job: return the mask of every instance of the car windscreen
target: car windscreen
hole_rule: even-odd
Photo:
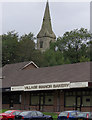
[[[68,114],[68,112],[62,112],[58,115],[61,116],[67,116]]]
[[[86,113],[81,113],[76,116],[80,117],[86,117]]]
[[[6,111],[3,113],[11,113],[13,111]]]
[[[21,112],[19,115],[25,116],[29,114],[30,113],[32,112],[24,111],[26,112]]]
[[[71,112],[71,116],[76,116],[80,113],[77,112]]]

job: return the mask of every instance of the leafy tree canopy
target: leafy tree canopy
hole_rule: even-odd
[[[74,31],[67,32],[62,36],[64,37],[58,37],[56,43],[51,43],[51,49],[54,49],[55,51],[56,46],[60,52],[61,50],[62,55],[63,53],[64,59],[70,59],[68,60],[72,63],[87,61],[88,61],[90,60],[88,50],[89,48],[88,43],[90,42],[92,35],[86,30],[88,29],[80,28],[82,29],[77,30],[79,29],[72,30]]]
[[[38,50],[37,50],[35,46],[36,46],[35,39],[34,35],[30,32],[29,34],[26,34],[19,37],[18,33],[14,31],[8,32],[7,34],[3,34],[2,37],[2,61],[3,65],[8,64],[20,62],[27,61],[33,61],[40,67],[51,66],[64,64],[68,64],[80,62],[92,61],[92,51],[90,46],[92,46],[92,40],[91,42],[92,36],[92,34],[89,33],[87,29],[82,28],[80,29],[75,29],[69,32],[67,32],[61,37],[59,36],[56,41],[56,42],[50,44],[50,49],[49,49],[42,53]],[[1,58],[0,60],[1,62]]]

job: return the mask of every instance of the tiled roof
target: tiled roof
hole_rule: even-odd
[[[21,70],[21,68],[25,65],[23,64],[28,64],[25,62],[23,63],[19,63],[7,65],[3,67],[3,78],[2,82],[3,88],[9,87],[12,86],[20,86],[28,84],[33,84],[46,83],[63,82],[91,82],[92,80],[90,77],[91,75],[90,67],[92,63],[92,62],[87,62],[72,64],[58,65],[60,66],[46,67],[42,68],[32,69]]]

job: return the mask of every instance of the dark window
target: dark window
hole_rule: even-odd
[[[86,102],[90,102],[90,101],[89,97],[87,100],[86,98]]]
[[[13,104],[19,104],[20,102],[20,95],[18,94],[14,95],[11,95],[11,99],[13,102]]]
[[[9,104],[10,102],[10,95],[6,94],[7,95],[2,95],[2,103],[5,104]]]
[[[11,105],[15,104],[19,104],[20,102],[20,95],[18,94],[4,94],[6,95],[2,95],[2,103],[5,104],[13,104]]]
[[[40,48],[43,48],[43,41],[40,41]]]

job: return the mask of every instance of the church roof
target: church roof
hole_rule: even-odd
[[[47,0],[44,16],[42,26],[40,31],[37,36],[37,38],[46,37],[50,37],[55,39],[56,37],[53,31],[52,30],[51,20],[50,16],[49,5]]]

